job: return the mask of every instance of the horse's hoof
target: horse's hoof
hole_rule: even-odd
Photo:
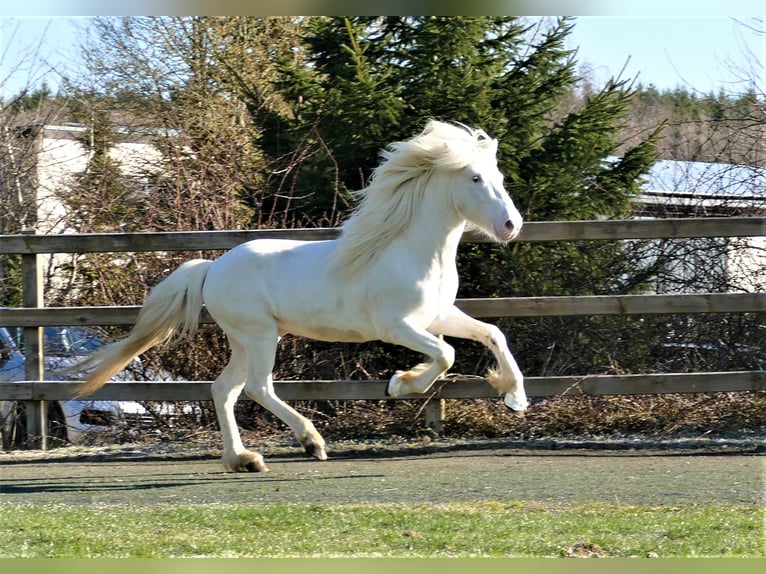
[[[390,379],[386,388],[385,392],[385,396],[390,397],[396,397],[400,396],[401,378],[402,371],[397,371]]]
[[[525,412],[529,406],[529,402],[525,399],[521,400],[509,394],[506,394],[503,401],[506,407],[518,414],[523,417]]]
[[[259,453],[251,452],[245,452],[238,455],[232,460],[228,461],[224,458],[224,465],[226,469],[235,472],[270,472],[264,461],[263,457]]]
[[[300,445],[303,446],[305,452],[309,455],[323,461],[328,459],[324,441],[319,435],[313,436],[308,431],[305,435],[299,436],[295,436]]]
[[[317,445],[312,442],[308,442],[304,444],[304,449],[307,454],[321,461],[324,461],[328,459],[327,453],[325,447],[322,445]]]
[[[248,472],[269,472],[269,469],[263,461],[254,461],[250,462],[245,465],[245,470]]]

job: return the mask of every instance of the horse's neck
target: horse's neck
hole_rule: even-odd
[[[406,247],[407,252],[413,257],[421,259],[424,266],[429,266],[437,265],[441,267],[449,265],[454,266],[456,254],[466,224],[465,220],[461,219],[442,202],[434,206],[426,205],[421,206],[422,210],[417,222],[404,233],[398,243]]]
[[[423,194],[414,214],[405,221],[387,221],[385,212],[371,211],[370,203],[366,205],[345,224],[341,236],[337,241],[330,265],[347,280],[382,258],[409,261],[408,268],[421,268],[425,274],[436,266],[443,267],[451,262],[453,266],[457,248],[466,223],[452,207],[446,193],[437,193],[445,190],[437,188]],[[432,181],[430,185],[449,185],[446,181],[437,183]]]

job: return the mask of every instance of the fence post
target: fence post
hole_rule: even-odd
[[[44,307],[42,262],[39,254],[22,254],[22,272],[23,306],[37,308]],[[24,348],[25,364],[25,379],[31,381],[43,380],[44,372],[43,331],[42,327],[24,327],[22,332]],[[30,447],[43,449],[47,449],[47,405],[45,401],[25,401],[27,435]],[[35,230],[26,230],[21,233],[27,235],[35,235]]]
[[[424,407],[425,421],[426,427],[438,434],[442,433],[444,429],[445,405],[445,400],[440,398],[431,398]]]
[[[445,408],[445,400],[441,398],[432,397],[426,401],[424,408],[425,422],[426,427],[438,434],[442,433],[444,428]],[[439,339],[444,340],[444,335],[438,335]]]

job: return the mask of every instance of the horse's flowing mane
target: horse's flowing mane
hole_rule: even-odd
[[[471,163],[477,154],[497,154],[497,140],[492,139],[482,130],[469,128],[465,126],[430,120],[420,134],[408,140],[393,143],[380,153],[383,160],[375,170],[368,185],[355,193],[361,200],[354,212],[343,224],[334,262],[346,274],[351,275],[365,265],[384,247],[409,227],[417,214],[431,175],[438,170],[452,171],[462,169]]]

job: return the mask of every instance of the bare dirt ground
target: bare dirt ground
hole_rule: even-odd
[[[725,504],[765,505],[766,468],[763,441],[695,441],[670,445],[597,442],[544,442],[528,445],[505,440],[386,444],[331,444],[330,460],[322,462],[309,458],[292,445],[277,445],[262,450],[271,472],[262,474],[225,474],[216,448],[157,445],[126,445],[107,447],[72,447],[47,451],[17,451],[0,453],[0,503],[131,504],[295,502],[306,503],[357,503],[468,502],[481,500],[576,503],[591,502],[654,505]]]

